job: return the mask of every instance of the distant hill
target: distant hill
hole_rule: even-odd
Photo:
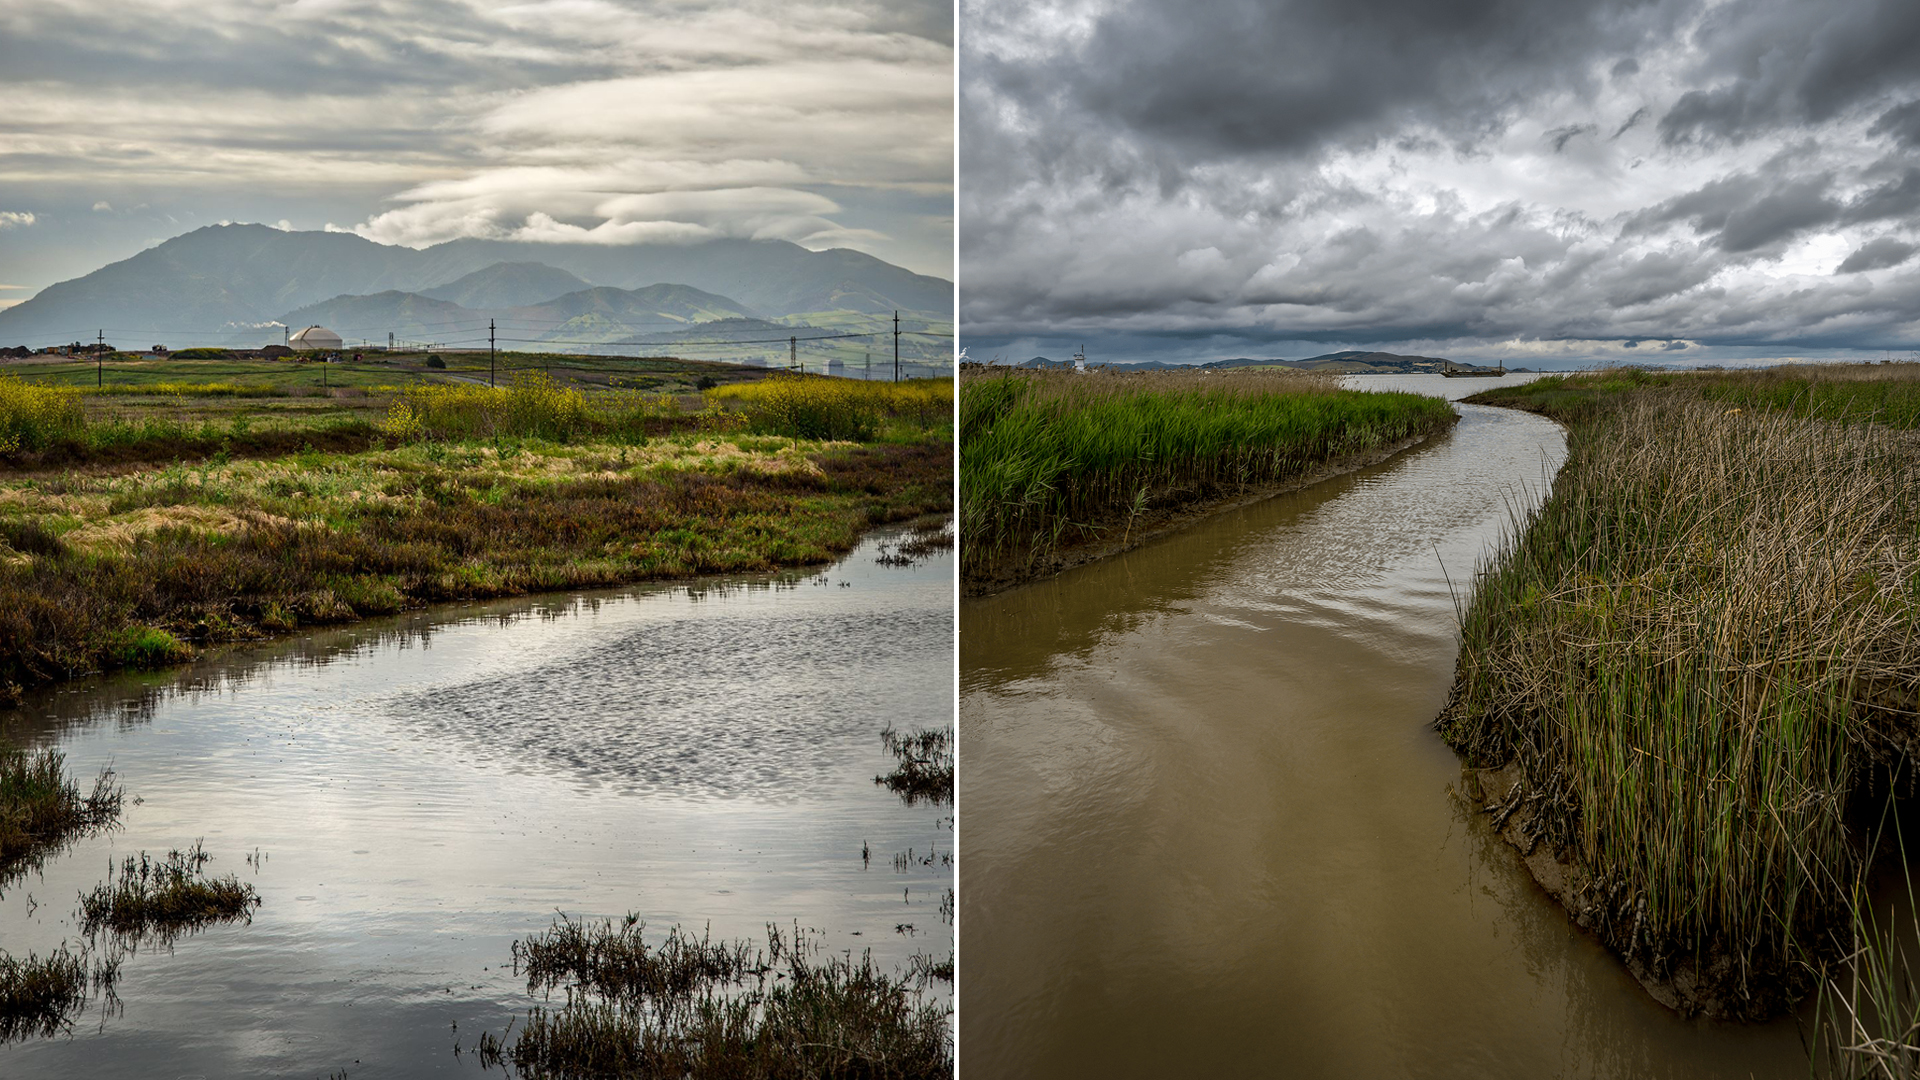
[[[199,228],[79,278],[61,282],[0,313],[0,344],[52,344],[90,338],[102,327],[122,337],[184,345],[246,344],[280,338],[280,327],[268,325],[284,314],[345,296],[375,296],[392,290],[459,304],[466,290],[472,303],[489,304],[503,298],[526,302],[538,283],[559,281],[555,272],[571,275],[581,285],[633,290],[669,281],[729,299],[742,310],[770,317],[837,311],[891,314],[894,309],[952,321],[952,283],[906,270],[862,253],[841,249],[814,252],[784,241],[723,240],[691,245],[545,244],[469,239],[451,241],[422,250],[379,244],[353,234],[284,231],[257,224]],[[364,336],[381,341],[392,327],[371,326]],[[542,271],[500,268],[537,263]],[[561,293],[532,300],[544,304]],[[527,293],[508,296],[523,284]]]
[[[590,283],[569,272],[538,262],[501,262],[473,272],[446,284],[420,291],[421,296],[452,302],[471,309],[502,309],[541,304],[570,293],[590,287]]]
[[[486,315],[458,304],[396,289],[363,296],[345,295],[290,311],[277,318],[293,331],[316,324],[338,333],[350,348],[362,341],[384,346],[389,332],[402,342],[429,342],[454,338],[456,329],[476,322],[484,329]],[[270,336],[276,341],[281,337],[277,331]]]
[[[1220,370],[1273,367],[1347,374],[1378,373],[1418,374],[1442,372],[1449,364],[1461,370],[1492,370],[1472,364],[1431,357],[1364,351],[1343,351],[1298,360],[1235,358],[1190,365],[1153,361],[1129,363],[1095,364],[1123,372],[1162,370]],[[1053,361],[1043,357],[1035,357],[1017,366],[1032,368],[1054,368],[1071,367],[1071,361]]]
[[[660,334],[710,322],[748,317],[747,309],[728,298],[679,284],[659,284],[634,290],[598,286],[574,291],[540,304],[494,310],[476,309],[415,293],[391,290],[365,296],[345,295],[291,311],[280,317],[289,326],[323,325],[341,335],[350,344],[362,339],[384,345],[388,331],[404,342],[484,345],[489,321],[499,324],[495,335],[506,347],[527,348],[543,341],[596,344],[631,338],[656,338]],[[754,319],[755,323],[787,334],[788,328]]]
[[[754,314],[731,299],[685,285],[657,284],[632,290],[600,286],[570,293],[540,305],[514,308],[504,314],[508,322],[526,329],[511,336],[579,342],[599,343],[648,338],[719,319],[751,318]]]

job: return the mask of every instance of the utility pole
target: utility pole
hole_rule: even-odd
[[[387,351],[390,355],[394,350],[394,341],[395,337],[394,332],[390,331],[389,330]]]
[[[894,380],[897,384],[900,378],[899,340],[901,332],[899,328],[899,313],[896,309],[893,320],[894,324],[893,336],[894,340]]]
[[[798,368],[797,355],[797,336],[790,336],[789,342],[790,346],[790,358],[789,369],[792,370]]]
[[[871,377],[871,351],[865,352],[865,361],[863,379],[862,381],[870,381]]]
[[[103,388],[104,332],[101,328],[97,333],[96,361],[97,369],[97,388]]]
[[[489,385],[491,389],[495,384],[495,320],[489,319],[489,346],[490,356]]]

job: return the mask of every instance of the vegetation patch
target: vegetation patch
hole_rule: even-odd
[[[845,380],[781,372],[759,382],[736,384],[704,392],[709,405],[739,404],[754,431],[796,438],[835,441],[869,441],[880,436],[889,424],[904,424],[927,432],[950,422],[954,399],[951,379],[919,379],[896,383]]]
[[[83,1009],[88,999],[89,973],[84,953],[76,953],[63,945],[45,956],[30,955],[21,960],[0,951],[0,1043],[55,1035],[70,1027],[72,1017]]]
[[[766,945],[696,939],[674,927],[657,945],[646,942],[643,923],[631,915],[621,922],[579,923],[562,916],[548,931],[514,944],[515,970],[528,976],[528,993],[549,997],[557,990],[565,994],[564,1006],[532,1008],[520,1030],[499,1038],[483,1034],[478,1050],[483,1065],[511,1066],[526,1076],[560,1078],[590,1077],[783,1078],[947,1078],[954,1068],[949,1009],[924,1000],[909,978],[897,978],[875,969],[870,957],[816,959],[817,947],[795,933],[791,938],[770,925]]]
[[[161,664],[193,647],[457,599],[496,597],[716,573],[747,573],[824,562],[845,553],[868,527],[952,511],[950,443],[938,432],[924,441],[863,446],[811,443],[769,436],[685,434],[635,444],[528,440],[423,441],[347,455],[306,450],[280,459],[215,461],[117,473],[59,474],[0,480],[0,640],[0,686],[24,687],[108,668]]]
[[[105,931],[126,942],[151,940],[169,944],[175,937],[217,923],[251,918],[251,912],[262,902],[255,889],[231,874],[218,878],[207,876],[204,868],[211,858],[198,842],[187,851],[170,851],[165,859],[154,859],[145,852],[125,858],[115,878],[81,897],[81,929],[91,938]]]
[[[1625,962],[1657,998],[1682,1011],[1754,1019],[1784,1011],[1811,989],[1819,964],[1840,954],[1861,876],[1872,854],[1860,811],[1920,743],[1920,442],[1879,420],[1912,421],[1869,404],[1903,400],[1920,387],[1914,368],[1881,367],[1731,374],[1605,372],[1492,391],[1473,399],[1532,408],[1569,422],[1568,458],[1539,512],[1515,528],[1481,575],[1463,624],[1457,683],[1438,730],[1474,766],[1493,825],[1521,849],[1536,877]],[[1858,394],[1823,390],[1883,380],[1891,385]]]
[[[952,749],[952,730],[945,728],[920,730],[909,734],[897,731],[889,725],[881,733],[882,744],[898,761],[897,767],[885,775],[876,777],[875,782],[898,794],[909,806],[924,802],[951,805],[954,795],[954,761]]]
[[[1030,576],[1064,546],[1104,539],[1129,539],[1141,515],[1205,502],[1259,487],[1294,481],[1335,460],[1444,430],[1456,417],[1445,400],[1413,394],[1342,391],[1336,377],[1287,371],[1163,372],[1122,375],[1004,369],[963,372],[960,385],[961,573],[970,583]]]
[[[103,771],[96,777],[91,792],[83,794],[77,783],[66,774],[64,754],[50,747],[32,751],[0,743],[0,881],[70,841],[112,827],[118,820],[124,794],[109,771]]]

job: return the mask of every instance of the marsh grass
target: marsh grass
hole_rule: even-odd
[[[704,391],[704,399],[712,406],[737,405],[756,432],[799,438],[839,441],[869,441],[882,435],[889,426],[905,426],[924,433],[951,424],[954,385],[949,379],[917,379],[897,383],[873,382],[778,372],[759,382],[734,384]]]
[[[585,390],[557,382],[542,371],[515,372],[509,385],[500,388],[458,383],[412,386],[394,399],[382,429],[391,437],[404,440],[425,437],[456,440],[466,439],[529,438],[568,442],[587,436],[645,436],[648,420],[680,415],[675,397],[634,390]]]
[[[80,898],[81,930],[91,938],[105,932],[128,944],[150,941],[166,946],[179,936],[223,921],[248,920],[262,901],[253,886],[240,882],[236,876],[209,877],[204,870],[211,858],[198,841],[186,851],[173,850],[162,860],[144,853],[124,859],[114,877]]]
[[[906,804],[915,805],[923,802],[951,804],[954,797],[954,764],[951,729],[939,728],[903,733],[888,725],[881,733],[882,744],[898,763],[890,773],[875,778],[875,782],[898,794]]]
[[[482,1065],[511,1066],[524,1076],[550,1078],[600,1077],[753,1078],[946,1078],[953,1068],[948,1009],[924,1001],[908,980],[878,972],[869,956],[816,958],[818,947],[796,932],[790,936],[769,925],[766,945],[695,938],[676,927],[656,944],[646,941],[644,924],[631,915],[621,922],[577,922],[562,916],[547,932],[515,943],[515,971],[527,975],[530,995],[564,994],[564,1005],[532,1008],[518,1031],[498,1037],[483,1033],[479,1048]]]
[[[1914,750],[1920,694],[1920,443],[1880,424],[1833,422],[1787,406],[1729,407],[1717,383],[1651,383],[1613,375],[1622,385],[1569,402],[1566,384],[1535,389],[1533,405],[1571,418],[1567,459],[1537,515],[1514,526],[1481,575],[1464,623],[1455,694],[1438,727],[1474,766],[1517,768],[1521,781],[1500,818],[1526,807],[1527,844],[1547,843],[1584,876],[1567,904],[1580,922],[1658,981],[1686,967],[1699,982],[1692,1005],[1729,1016],[1760,1017],[1783,1010],[1810,988],[1810,963],[1832,953],[1865,858],[1852,800],[1864,781]]]
[[[75,839],[113,827],[118,821],[124,795],[110,771],[103,770],[96,778],[91,791],[83,794],[77,783],[66,774],[64,754],[50,747],[31,752],[16,746],[0,744],[0,882],[41,857]]]
[[[443,600],[495,597],[717,573],[756,572],[826,562],[850,549],[868,527],[951,511],[951,449],[942,441],[849,448],[738,434],[651,440],[645,444],[421,443],[351,455],[305,452],[275,461],[237,460],[125,472],[0,480],[0,555],[0,694],[110,667],[149,666],[179,658],[191,647],[397,611]]]
[[[30,955],[22,960],[0,952],[0,1043],[55,1035],[69,1027],[73,1016],[83,1009],[88,999],[90,980],[86,956],[63,945],[46,955]]]
[[[1063,545],[1122,531],[1146,508],[1167,508],[1256,485],[1288,481],[1331,459],[1439,430],[1455,416],[1446,401],[1414,394],[1343,391],[1334,376],[1286,371],[1088,375],[1064,371],[986,370],[963,372],[960,382],[961,558],[963,576],[983,575],[1007,560],[1028,568]]]
[[[1915,946],[1920,944],[1920,913],[1909,876],[1905,897],[1908,916],[1904,927],[1890,913],[1884,921],[1876,907],[1864,893],[1855,896],[1847,929],[1851,949],[1843,956],[1821,966],[1809,1051],[1813,1075],[1831,1080],[1905,1080],[1920,1074],[1920,987],[1915,986]],[[1910,866],[1902,853],[1901,866],[1910,875]]]

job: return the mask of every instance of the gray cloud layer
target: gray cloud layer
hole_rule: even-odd
[[[332,224],[382,241],[421,245],[465,235],[626,243],[724,236],[775,237],[815,247],[852,246],[940,275],[951,273],[952,7],[936,0],[0,0],[0,212],[37,214],[41,238],[60,231],[64,243],[96,243],[103,234],[149,241],[219,217],[291,218],[301,228]],[[10,274],[30,259],[18,243],[5,261]]]
[[[1595,355],[1647,340],[1781,349],[1910,346],[1920,340],[1920,76],[1920,6],[1893,0],[1564,2],[1560,0],[1202,0],[1198,3],[964,0],[961,10],[961,258],[963,327],[982,341],[1133,332],[1182,341],[1421,342],[1497,351],[1573,342]]]

